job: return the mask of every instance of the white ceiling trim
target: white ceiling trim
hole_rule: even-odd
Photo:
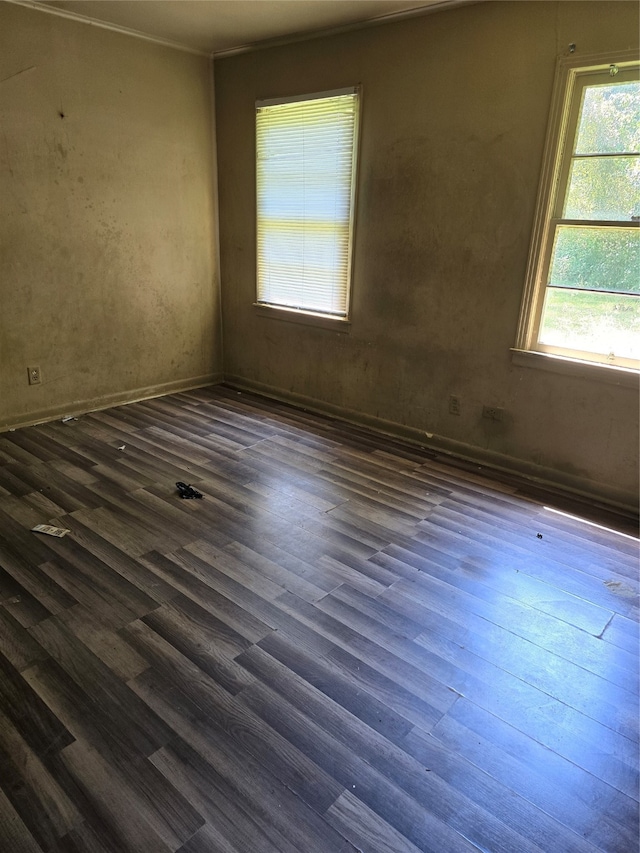
[[[207,51],[203,51],[174,41],[116,24],[104,21],[63,9],[42,4],[33,0],[2,0],[10,3],[71,20],[151,42],[160,45],[192,54],[211,58],[213,54]]]
[[[34,0],[0,0],[6,2],[132,37],[191,54],[211,58],[222,58],[253,51],[339,34],[401,20],[428,15],[450,8],[482,2],[482,0],[440,0],[429,5],[383,14],[366,20],[305,32],[299,32],[266,39],[216,51],[205,51],[178,42],[121,25],[95,18],[65,9],[44,4]]]
[[[213,55],[216,59],[253,51],[275,47],[348,32],[410,18],[421,17],[448,8],[479,3],[483,0],[441,0],[428,6],[421,6],[411,9],[388,13],[362,21],[322,29],[266,39],[240,46],[215,51]]]

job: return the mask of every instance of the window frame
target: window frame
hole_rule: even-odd
[[[259,316],[342,331],[348,331],[352,320],[353,263],[356,222],[360,140],[360,131],[362,107],[362,86],[357,84],[350,86],[324,91],[287,96],[257,99],[255,103],[255,134],[256,148],[255,157],[256,179],[255,183],[256,193],[255,218],[256,226],[256,270],[254,311]],[[257,115],[258,109],[262,107],[298,103],[341,96],[344,95],[355,95],[351,173],[347,259],[345,267],[346,271],[346,302],[344,315],[340,314],[326,313],[305,307],[295,307],[266,302],[258,299],[260,276],[260,256],[259,252],[260,214],[258,203],[258,154],[257,150],[258,138]]]
[[[524,289],[514,352],[519,363],[523,363],[523,356],[532,365],[542,365],[546,359],[554,360],[556,369],[563,361],[581,364],[595,376],[603,374],[601,368],[636,375],[640,368],[640,361],[618,356],[612,361],[604,354],[542,344],[538,339],[557,224],[573,222],[578,225],[601,224],[607,227],[638,227],[638,222],[626,221],[567,220],[562,217],[572,159],[572,145],[577,128],[583,87],[589,84],[589,78],[599,73],[607,73],[613,64],[622,72],[634,71],[640,63],[638,52],[633,50],[612,53],[584,56],[569,55],[558,60],[546,138]]]

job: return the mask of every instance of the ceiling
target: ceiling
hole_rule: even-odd
[[[33,2],[22,0],[26,5],[39,6],[66,16],[79,17],[116,28],[137,32],[193,50],[210,54],[249,48],[261,43],[300,38],[312,33],[356,26],[400,16],[419,14],[462,3],[466,0],[37,0]]]

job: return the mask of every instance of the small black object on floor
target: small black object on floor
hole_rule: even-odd
[[[190,485],[188,485],[182,482],[176,482],[176,487],[180,493],[180,497],[184,499],[202,499],[203,495]]]

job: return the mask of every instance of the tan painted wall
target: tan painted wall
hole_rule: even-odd
[[[220,317],[215,249],[210,60],[26,8],[0,2],[0,192],[0,427],[203,382],[221,372]],[[43,385],[28,387],[27,366],[34,363],[42,367]]]
[[[218,60],[215,67],[220,185],[221,249],[225,374],[247,385],[356,418],[381,419],[387,428],[433,433],[432,443],[632,505],[637,495],[638,390],[512,365],[509,348],[514,345],[556,59],[573,41],[582,54],[637,45],[638,7],[635,2],[502,2],[474,5],[402,22]],[[328,90],[356,83],[363,84],[360,175],[353,292],[353,323],[347,335],[254,314],[255,270],[254,101],[259,98]],[[482,404],[503,406],[508,414],[503,424],[481,418]],[[449,394],[461,396],[462,416],[448,414]]]

